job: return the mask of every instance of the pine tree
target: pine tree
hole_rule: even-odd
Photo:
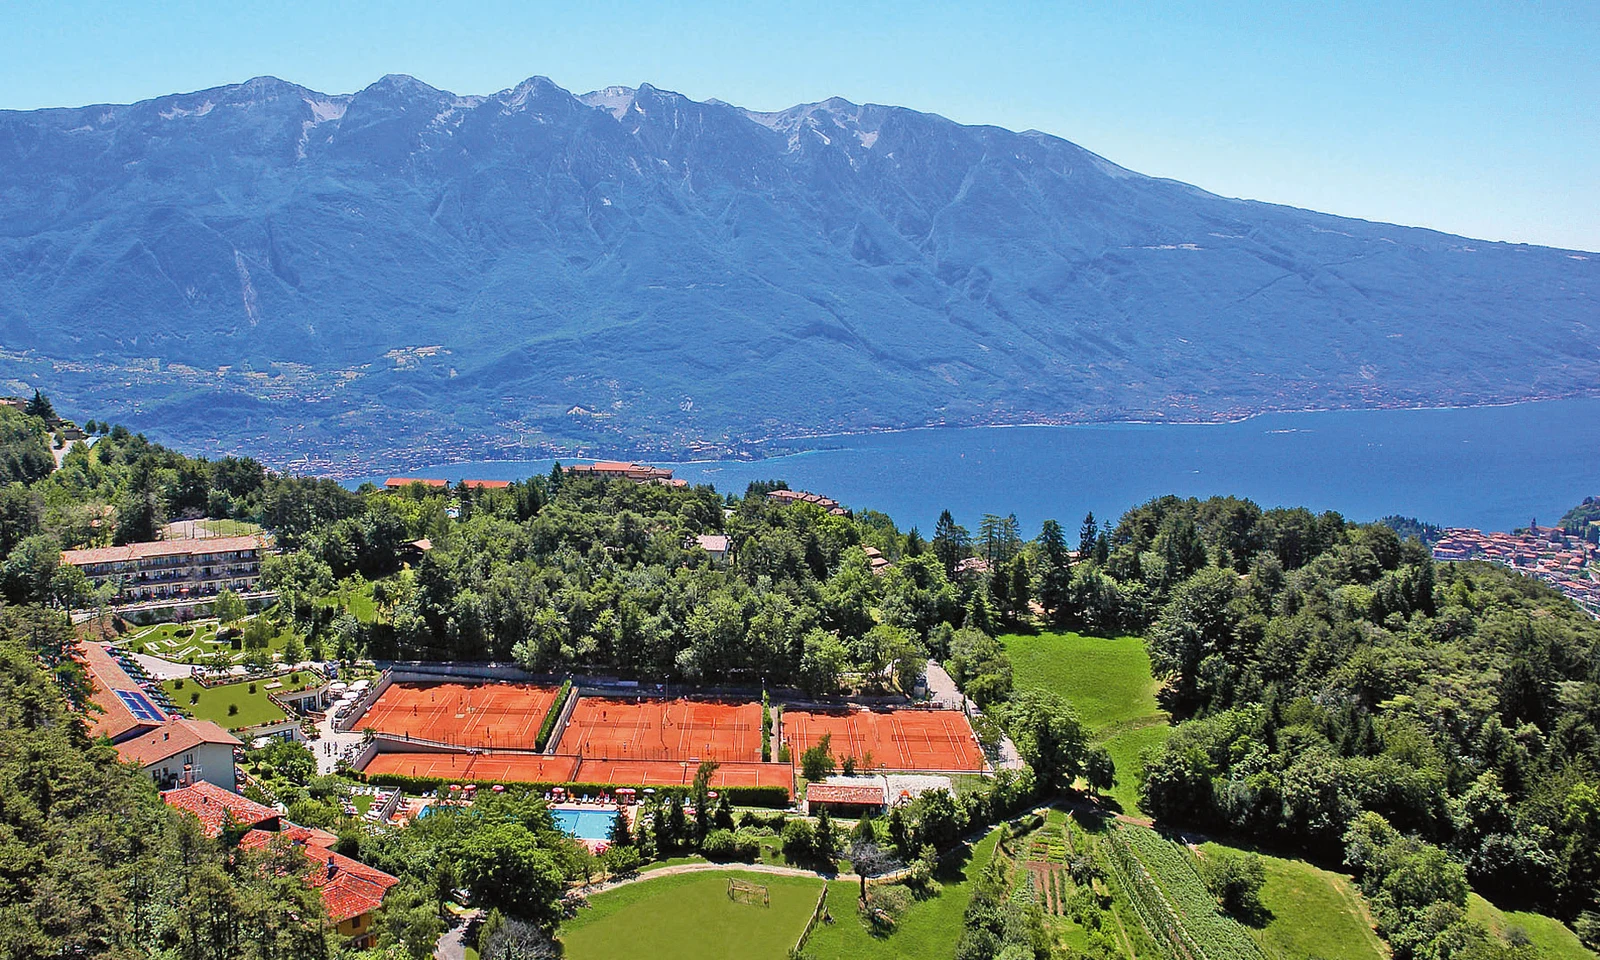
[[[1092,512],[1086,515],[1080,528],[1080,532],[1078,556],[1080,561],[1086,561],[1096,557],[1097,546],[1099,535],[1098,525]]]

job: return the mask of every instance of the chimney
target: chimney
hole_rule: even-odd
[[[332,880],[336,875],[338,867],[331,858],[327,863],[327,879]]]

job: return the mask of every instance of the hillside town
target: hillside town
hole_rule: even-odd
[[[1480,560],[1506,566],[1550,584],[1572,599],[1590,614],[1600,618],[1600,582],[1595,579],[1595,562],[1600,559],[1600,546],[1560,527],[1542,527],[1534,525],[1524,532],[1486,532],[1466,528],[1446,528],[1441,539],[1433,547],[1433,559],[1444,561]]]

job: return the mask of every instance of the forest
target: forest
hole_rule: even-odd
[[[1540,583],[1491,565],[1435,563],[1422,543],[1389,523],[1355,524],[1336,514],[1261,507],[1237,498],[1151,500],[1107,525],[1086,516],[1073,532],[1052,520],[1030,539],[1012,517],[984,516],[973,533],[945,513],[928,536],[871,510],[837,517],[808,504],[779,505],[764,495],[782,481],[754,484],[739,494],[570,476],[557,469],[501,489],[347,489],[332,481],[280,475],[247,458],[191,459],[118,427],[91,423],[94,445],[74,444],[54,471],[43,421],[0,408],[0,587],[6,680],[0,884],[6,903],[35,903],[32,921],[9,910],[0,928],[12,935],[83,943],[87,954],[147,955],[128,943],[180,945],[203,935],[186,898],[223,897],[256,919],[235,936],[276,938],[285,892],[237,865],[242,854],[195,841],[105,745],[88,742],[73,714],[82,697],[63,610],[107,604],[59,555],[62,548],[153,539],[169,521],[210,517],[261,523],[283,548],[263,573],[314,658],[514,661],[537,674],[593,673],[703,685],[796,689],[811,694],[911,692],[930,656],[1016,741],[1034,772],[1027,789],[1043,797],[1120,775],[1088,750],[1069,705],[1032,692],[1014,695],[1000,633],[1051,626],[1100,635],[1143,634],[1176,730],[1144,763],[1140,805],[1164,825],[1253,838],[1272,849],[1354,871],[1397,957],[1466,957],[1483,942],[1462,909],[1467,888],[1562,917],[1592,943],[1600,940],[1600,625]],[[435,857],[464,862],[480,842],[443,821],[409,840],[368,843],[370,854],[413,871],[412,906],[430,901]],[[543,885],[578,871],[539,813],[506,802],[497,841]],[[693,542],[700,533],[727,533],[734,547],[720,563]],[[963,825],[1017,807],[965,799]],[[256,956],[316,955],[326,947],[261,948]],[[304,819],[316,820],[316,785],[298,797]],[[87,845],[83,837],[112,820],[104,841]],[[875,573],[867,547],[890,562]]]

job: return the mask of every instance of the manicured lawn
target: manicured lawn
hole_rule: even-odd
[[[1047,689],[1067,697],[1096,742],[1103,743],[1111,754],[1117,770],[1117,784],[1110,793],[1126,812],[1137,813],[1137,792],[1140,769],[1139,756],[1144,749],[1162,744],[1171,733],[1167,718],[1156,702],[1157,685],[1151,675],[1150,662],[1142,638],[1130,636],[1110,638],[1087,637],[1073,632],[1047,632],[1034,635],[1009,635],[1001,638],[1013,663],[1014,684],[1017,689]]]
[[[123,638],[122,644],[130,649],[180,663],[205,664],[219,651],[226,655],[232,663],[240,663],[246,658],[243,650],[233,650],[230,642],[217,640],[218,622],[212,618],[181,623],[169,622],[134,629]],[[289,628],[278,629],[268,645],[269,653],[281,653],[291,632]]]
[[[738,960],[742,958],[785,958],[809,918],[821,889],[820,880],[733,871],[720,871],[664,877],[630,884],[592,898],[588,906],[562,925],[559,932],[568,960],[608,960],[615,957],[646,956],[660,960]],[[770,907],[731,901],[726,893],[730,876],[766,886],[771,896]]]
[[[1524,932],[1543,960],[1595,960],[1596,954],[1583,946],[1573,931],[1556,919],[1534,913],[1519,911],[1502,911],[1477,894],[1471,894],[1468,903],[1468,917],[1484,924],[1494,933],[1502,935],[1515,926]]]
[[[290,683],[286,677],[281,678],[282,686],[268,690],[268,680],[255,681],[256,693],[249,693],[250,681],[206,688],[191,679],[181,681],[183,687],[176,686],[178,680],[165,680],[161,685],[178,707],[196,719],[212,721],[230,730],[278,721],[286,718],[286,713],[268,699],[267,694],[295,692],[320,683],[320,678],[308,671],[302,671],[300,683]],[[229,714],[230,703],[238,706],[237,713]],[[190,698],[198,692],[199,696],[197,703],[191,704]]]
[[[834,881],[829,894],[829,908],[835,923],[819,925],[807,945],[806,952],[819,960],[888,960],[892,958],[915,958],[919,960],[936,960],[953,957],[962,930],[964,914],[971,896],[972,883],[992,857],[1000,832],[994,831],[975,846],[971,857],[959,872],[952,870],[938,895],[912,905],[893,934],[883,938],[874,937],[862,924],[855,909],[858,885],[849,881]]]
[[[1260,896],[1269,916],[1265,926],[1250,928],[1251,934],[1271,957],[1284,960],[1384,960],[1388,953],[1365,917],[1360,893],[1346,876],[1316,867],[1306,862],[1263,856],[1267,879]],[[1203,852],[1229,848],[1209,842],[1202,847]]]

